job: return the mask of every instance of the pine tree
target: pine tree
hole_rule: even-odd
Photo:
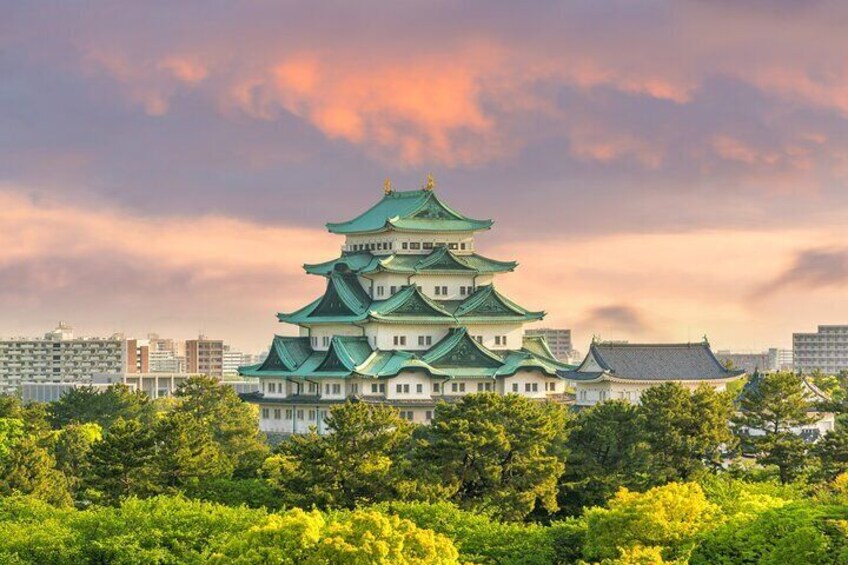
[[[640,410],[646,441],[652,453],[652,474],[655,485],[674,480],[686,480],[707,464],[715,466],[720,463],[722,449],[733,444],[735,439],[728,423],[733,413],[733,405],[728,395],[717,392],[709,386],[701,386],[692,393],[677,383],[665,383],[648,389],[641,396]]]
[[[231,476],[233,468],[230,461],[223,455],[219,446],[215,441],[208,426],[183,411],[170,414],[158,423],[155,430],[155,454],[150,462],[155,470],[155,480],[158,488],[168,491],[178,491],[189,485],[195,485],[204,480],[227,477]]]
[[[234,476],[240,478],[255,477],[268,453],[263,434],[258,430],[258,415],[256,407],[241,401],[234,389],[228,386],[222,386],[215,378],[199,376],[190,378],[179,387],[175,395],[179,401],[175,408],[175,412],[188,414],[208,427],[214,440],[219,444],[222,453],[227,458],[234,469]]]
[[[91,473],[86,483],[104,503],[115,504],[129,496],[146,496],[156,492],[155,473],[152,463],[155,453],[155,438],[154,431],[137,420],[129,420],[117,419],[101,440],[93,444],[90,455]]]
[[[537,403],[521,396],[484,393],[464,396],[455,404],[437,405],[431,425],[422,428],[414,451],[415,471],[427,482],[444,486],[450,493],[452,500],[465,507],[491,513],[505,519],[522,519],[538,505],[550,512],[558,510],[556,497],[558,481],[564,470],[567,413],[558,405]]]
[[[804,440],[792,431],[794,429],[815,422],[816,418],[809,415],[811,403],[805,386],[801,377],[791,373],[784,372],[765,375],[755,374],[744,388],[739,401],[739,413],[735,419],[738,433],[747,447],[753,450],[759,462],[777,466],[781,482],[785,483],[793,479],[804,463],[806,450]]]

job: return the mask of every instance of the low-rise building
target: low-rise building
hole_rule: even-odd
[[[642,344],[599,342],[592,343],[589,352],[577,369],[562,371],[558,373],[575,387],[576,406],[590,406],[607,400],[622,399],[634,403],[639,403],[643,392],[649,388],[665,382],[676,382],[692,390],[704,383],[720,391],[725,389],[727,384],[744,376],[745,370],[729,370],[714,356],[706,340],[698,343],[664,344]]]

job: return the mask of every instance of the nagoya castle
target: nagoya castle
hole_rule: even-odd
[[[325,293],[295,312],[277,314],[279,321],[299,327],[299,336],[276,336],[263,363],[239,369],[242,375],[260,378],[260,391],[243,397],[260,406],[260,427],[265,432],[302,433],[313,427],[325,432],[324,420],[331,406],[350,400],[395,406],[403,418],[419,423],[428,423],[438,402],[453,402],[464,395],[479,392],[513,393],[542,401],[563,399],[565,384],[556,371],[569,368],[555,359],[543,338],[524,336],[524,324],[541,320],[546,313],[524,308],[499,292],[495,278],[515,270],[517,262],[490,259],[476,252],[475,234],[491,229],[493,220],[471,219],[438,198],[431,176],[424,187],[413,191],[395,191],[387,180],[382,199],[350,221],[327,224],[328,231],[345,237],[340,258],[303,266],[308,274],[326,279]]]

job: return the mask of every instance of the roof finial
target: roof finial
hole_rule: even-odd
[[[703,343],[707,345],[709,345],[708,335],[704,334],[703,339]]]
[[[433,173],[428,173],[426,179],[426,183],[422,188],[422,189],[427,191],[431,191],[435,188],[436,184],[435,180],[432,174]]]
[[[391,181],[388,177],[384,180],[383,186],[384,190],[384,194],[388,195],[394,192]]]

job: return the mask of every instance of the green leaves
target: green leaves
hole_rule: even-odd
[[[441,484],[447,488],[451,500],[462,506],[509,519],[521,519],[530,513],[538,503],[549,512],[557,511],[557,482],[564,469],[562,458],[565,446],[567,413],[558,405],[537,403],[517,395],[474,394],[464,397],[455,404],[439,404],[430,427],[422,428],[413,449],[412,458],[420,474],[419,481]]]
[[[278,446],[276,455],[268,459],[264,466],[264,473],[291,505],[349,508],[359,505],[397,498],[403,477],[405,451],[409,446],[411,429],[409,424],[400,418],[396,410],[387,406],[349,402],[331,409],[326,422],[332,433],[325,435],[314,433],[293,436]]]

